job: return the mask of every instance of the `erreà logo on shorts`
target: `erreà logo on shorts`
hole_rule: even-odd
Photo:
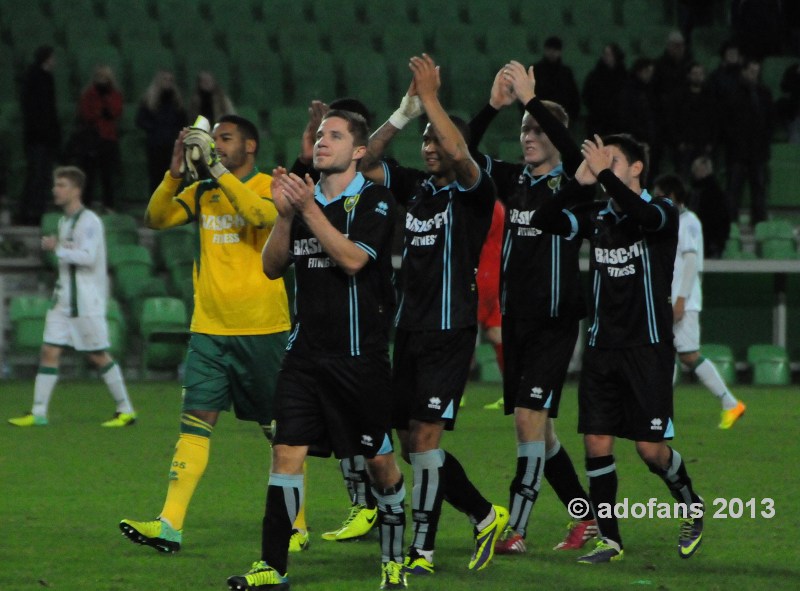
[[[428,404],[428,408],[435,410],[441,410],[441,399],[437,397],[431,397],[429,400]]]
[[[533,387],[530,394],[532,398],[540,399],[542,398],[543,390],[541,387],[535,386],[537,387]]]
[[[373,439],[370,435],[362,434],[361,439],[361,445],[369,447],[373,447]]]
[[[662,431],[663,429],[662,422],[660,418],[653,418],[651,422],[651,430],[658,431]]]

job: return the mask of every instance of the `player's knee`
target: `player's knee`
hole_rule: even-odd
[[[368,473],[371,481],[377,489],[386,489],[392,487],[400,479],[400,472],[395,460],[394,453],[377,455],[373,458],[367,460]]]
[[[636,442],[636,449],[640,457],[654,473],[660,474],[666,467],[669,461],[669,450],[665,443],[641,442]]]

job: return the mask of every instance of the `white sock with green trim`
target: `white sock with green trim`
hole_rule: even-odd
[[[48,412],[49,404],[53,391],[58,380],[58,368],[44,367],[40,366],[37,372],[34,385],[34,398],[32,410],[33,415],[39,417],[46,418]]]
[[[113,397],[116,403],[116,408],[117,412],[125,414],[133,414],[134,410],[126,388],[121,370],[118,364],[112,361],[112,363],[100,370],[101,375]]]
[[[716,367],[710,360],[702,357],[693,369],[695,373],[703,384],[721,401],[723,410],[729,410],[736,407],[738,402],[736,398],[731,394]]]

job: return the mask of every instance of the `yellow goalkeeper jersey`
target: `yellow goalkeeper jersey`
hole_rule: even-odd
[[[240,181],[231,174],[224,174],[217,181],[209,180],[192,184],[174,197],[174,201],[183,206],[190,222],[196,222],[198,230],[197,250],[194,266],[194,310],[190,331],[215,335],[250,335],[269,334],[290,330],[290,321],[287,297],[283,280],[269,280],[262,271],[261,252],[278,213],[271,201],[271,177],[255,170]],[[162,190],[174,193],[181,179],[173,179],[167,174],[157,190],[149,207],[153,207],[156,196]],[[257,219],[264,223],[261,227],[252,222]],[[240,212],[232,204],[233,199],[239,204]]]

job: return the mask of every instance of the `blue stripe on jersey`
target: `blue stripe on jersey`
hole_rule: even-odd
[[[551,239],[551,308],[550,313],[551,317],[557,317],[560,297],[560,276],[559,272],[560,266],[560,237],[552,234]]]
[[[287,351],[291,350],[293,344],[299,332],[300,322],[297,322],[295,325],[288,338],[286,349]]]
[[[655,308],[653,300],[653,295],[652,272],[648,244],[645,239],[643,242],[643,256],[642,256],[644,275],[643,279],[645,292],[645,300],[647,320],[650,337],[650,342],[654,344],[660,342],[656,321]]]
[[[443,252],[443,272],[442,295],[442,321],[441,326],[443,330],[451,329],[451,299],[452,277],[452,237],[453,217],[452,200],[447,207],[448,220],[445,231],[445,242]]]
[[[503,244],[502,255],[502,266],[503,274],[505,274],[510,259],[511,249],[511,231],[509,228],[506,232]],[[505,305],[507,293],[506,284],[505,280],[502,281],[500,299],[501,309],[501,313],[505,313]]]
[[[381,161],[382,166],[384,175],[384,186],[390,189],[391,185],[391,176],[390,169],[385,161]]]
[[[398,304],[396,313],[394,321],[396,326],[399,324],[403,308],[404,298],[404,290],[400,290],[401,292],[400,302]],[[404,266],[407,253],[407,249],[408,248],[404,247],[401,259],[401,270]]]
[[[571,233],[564,238],[567,240],[571,240],[575,238],[578,232],[578,224],[577,219],[573,213],[569,209],[565,209],[561,211],[568,217],[571,227]]]
[[[485,163],[484,169],[491,175],[491,173],[493,165],[493,161],[491,157],[487,155],[484,155]]]
[[[596,269],[593,280],[593,293],[595,297],[594,308],[594,316],[592,325],[589,331],[589,343],[592,347],[596,344],[596,340],[599,327],[599,318],[598,314],[600,297],[600,271]]]
[[[661,230],[666,225],[667,219],[666,214],[663,209],[659,205],[655,205],[661,215],[661,222],[658,227],[657,230]]]
[[[369,257],[376,261],[377,258],[377,252],[373,249],[367,245],[362,242],[358,241],[354,241],[354,244],[363,250],[367,253]]]
[[[351,355],[355,356],[360,355],[360,343],[359,322],[358,299],[356,275],[349,277],[349,314]],[[350,226],[353,220],[357,208],[353,208],[347,215],[346,222],[346,232],[349,236],[350,230]]]
[[[358,298],[357,282],[355,276],[350,276],[349,281],[349,300],[350,322],[350,327],[351,355],[356,356],[360,355],[360,336],[359,321]]]
[[[544,405],[543,406],[544,409],[549,409],[551,408],[553,395],[553,391],[551,390],[549,395]]]

